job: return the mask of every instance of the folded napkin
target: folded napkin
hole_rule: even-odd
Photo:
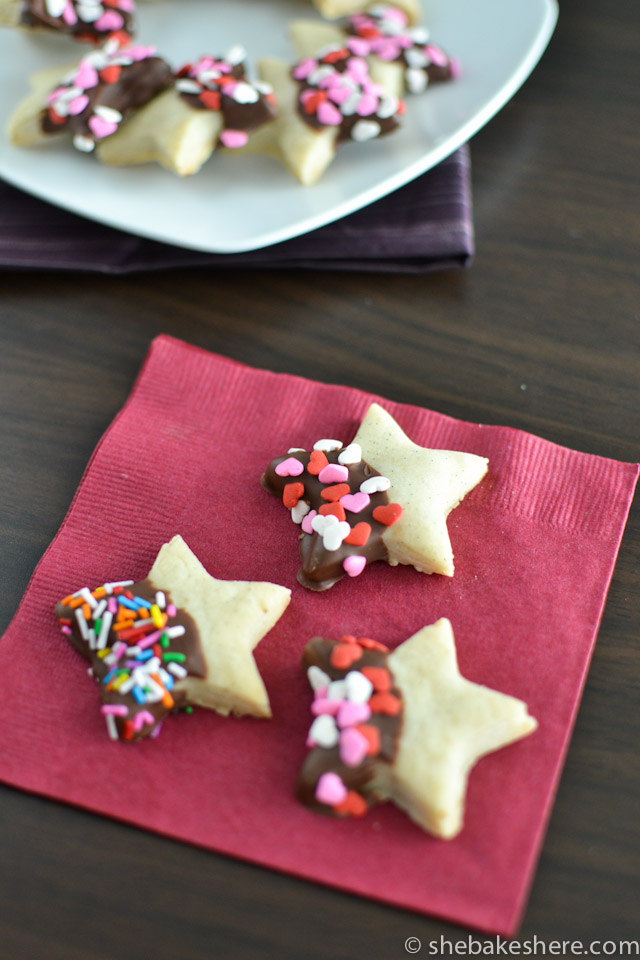
[[[260,475],[270,459],[293,446],[308,446],[324,435],[350,441],[373,396],[355,390],[252,369],[164,336],[155,340],[129,400],[99,443],[58,534],[37,567],[16,616],[0,642],[0,780],[194,844],[401,907],[434,914],[490,932],[513,934],[523,907],[569,739],[637,475],[637,466],[570,451],[524,432],[457,421],[425,409],[380,400],[416,443],[488,456],[489,474],[450,516],[448,524],[456,559],[455,577],[424,576],[411,568],[375,563],[355,580],[345,579],[322,595],[297,585],[297,532],[282,504],[260,487]],[[312,636],[366,635],[394,646],[444,615],[452,620],[462,675],[525,700],[540,726],[533,736],[483,758],[470,775],[464,830],[449,843],[429,837],[391,804],[375,807],[361,820],[337,820],[314,813],[296,802],[292,788],[305,751],[312,695],[299,664],[302,648]],[[225,718],[204,710],[170,717],[158,738],[135,744],[109,741],[99,707],[99,694],[82,658],[64,641],[54,616],[54,604],[71,591],[109,581],[145,577],[161,544],[179,532],[214,577],[273,581],[293,589],[291,606],[255,651],[271,699],[273,720]]]
[[[313,232],[264,249],[240,254],[212,254],[192,251],[133,236],[56,208],[0,182],[0,268],[89,271],[112,274],[190,266],[297,267],[320,269],[419,273],[466,265],[473,253],[469,151],[466,145],[437,166],[403,188],[365,208]]]

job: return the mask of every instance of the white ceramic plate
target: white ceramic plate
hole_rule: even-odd
[[[35,150],[19,150],[0,139],[0,177],[27,191],[59,206],[132,233],[203,251],[236,252],[260,248],[308,232],[379,199],[431,168],[473,135],[510,99],[534,68],[549,41],[557,19],[557,0],[422,0],[433,40],[461,61],[464,74],[457,81],[432,87],[423,96],[409,97],[406,123],[400,132],[380,141],[344,146],[320,183],[310,188],[301,187],[280,164],[270,158],[214,155],[198,175],[184,181],[154,165],[124,169],[110,169],[74,150],[69,142],[59,141]],[[220,54],[237,41],[246,46],[252,63],[265,53],[291,60],[292,54],[285,32],[287,22],[303,14],[313,16],[313,8],[295,0],[174,0],[158,4],[140,3],[140,42],[151,43],[176,66],[204,53]],[[84,49],[58,37],[33,37],[14,30],[0,30],[0,124],[3,128],[14,106],[27,92],[27,76],[43,67],[73,62]]]

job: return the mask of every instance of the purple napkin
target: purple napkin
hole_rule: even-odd
[[[189,266],[288,267],[404,273],[428,272],[467,264],[473,253],[469,150],[466,145],[437,166],[404,187],[365,208],[311,233],[256,251],[237,254],[213,254],[188,250],[134,236],[80,217],[43,202],[0,181],[0,269],[67,270],[115,274]]]

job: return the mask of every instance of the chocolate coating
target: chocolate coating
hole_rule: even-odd
[[[31,28],[44,28],[67,34],[78,40],[99,44],[114,30],[98,30],[95,22],[87,22],[78,17],[76,23],[72,24],[67,23],[62,17],[53,17],[47,11],[46,0],[26,0],[20,16],[20,25]],[[108,11],[117,12],[121,17],[124,24],[118,29],[132,37],[135,27],[135,19],[132,13],[119,9],[107,7]],[[78,4],[72,0],[75,9]]]

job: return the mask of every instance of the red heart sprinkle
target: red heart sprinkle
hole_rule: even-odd
[[[308,462],[307,471],[311,474],[317,476],[325,466],[327,466],[329,461],[323,451],[315,450],[311,452],[309,463]]]
[[[298,501],[304,495],[304,485],[300,482],[296,482],[292,483],[286,484],[283,490],[283,504],[290,509],[297,505]]]
[[[403,508],[400,504],[390,503],[374,508],[372,516],[376,521],[387,526],[391,526],[399,519],[403,512]]]
[[[396,113],[401,116],[405,114],[406,112],[406,105],[404,100],[400,99],[398,101],[398,105]]]
[[[68,118],[63,117],[56,113],[52,107],[48,107],[48,117],[51,122],[57,125],[64,124]]]
[[[371,525],[365,522],[359,522],[352,528],[350,533],[345,539],[345,543],[356,546],[364,546],[367,542],[371,533]]]
[[[342,48],[342,49],[329,52],[322,58],[322,62],[330,64],[338,61],[344,59],[350,55],[350,51],[346,48]]]
[[[358,638],[358,643],[363,647],[367,649],[378,650],[388,652],[388,648],[384,645],[372,639],[368,638]]]
[[[219,91],[203,90],[198,97],[204,106],[212,110],[219,110],[221,100]]]
[[[369,741],[368,755],[376,755],[380,753],[381,745],[381,740],[379,728],[370,724],[358,724],[355,728]]]
[[[353,635],[345,635],[341,637],[341,642],[344,643],[348,643],[353,644],[357,643],[357,638]]]
[[[132,39],[131,35],[124,30],[120,30],[109,33],[108,38],[111,41],[115,41],[118,45],[118,47],[123,47],[129,45]],[[95,44],[95,37],[91,39]]]
[[[393,716],[398,714],[402,708],[402,704],[398,697],[388,692],[381,692],[373,694],[369,701],[369,705],[372,713],[380,713]]]
[[[336,516],[341,521],[346,521],[346,514],[343,506],[338,502],[334,502],[332,503],[324,504],[319,508],[318,513],[321,515],[327,515],[331,514]]]
[[[121,67],[118,65],[111,65],[99,71],[100,78],[106,83],[111,84],[116,83],[120,76],[121,72]]]
[[[333,808],[336,813],[350,815],[356,817],[360,817],[365,815],[368,809],[367,804],[363,797],[355,791],[350,790],[341,804],[337,805]]]
[[[373,685],[375,690],[383,692],[390,690],[392,685],[389,671],[383,667],[375,667],[369,666],[361,668],[361,672],[370,680]]]
[[[346,670],[355,662],[361,658],[362,654],[362,650],[358,645],[349,643],[345,644],[338,643],[334,646],[331,652],[330,661],[331,665],[337,669],[342,670]]]
[[[341,497],[350,493],[350,487],[348,483],[340,483],[324,488],[321,492],[321,497],[326,500],[331,501],[338,501]]]

